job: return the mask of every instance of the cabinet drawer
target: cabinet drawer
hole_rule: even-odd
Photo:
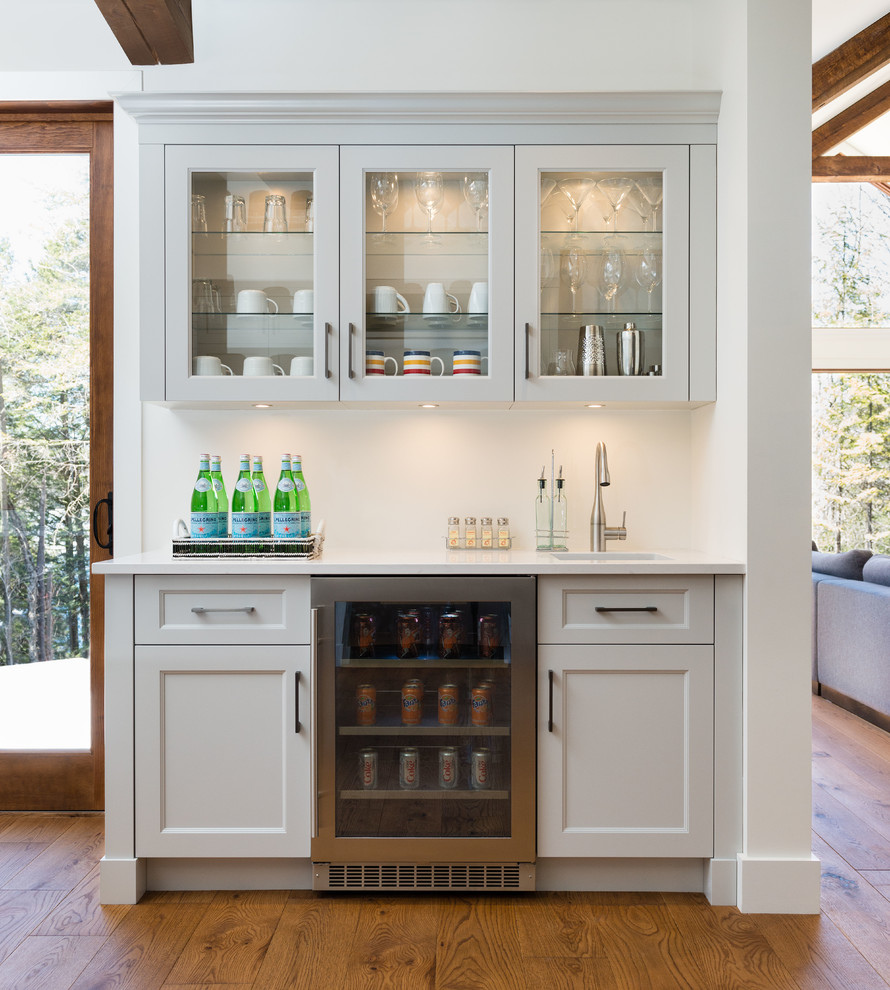
[[[309,642],[310,598],[308,577],[270,576],[243,576],[166,575],[162,576],[137,576],[135,584],[135,640],[137,644],[303,644]]]
[[[712,643],[714,638],[714,616],[713,577],[709,575],[683,576],[627,575],[611,576],[541,577],[538,584],[539,610],[539,642],[549,644],[637,643],[641,644]]]

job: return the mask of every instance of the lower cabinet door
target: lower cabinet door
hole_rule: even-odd
[[[712,646],[566,646],[539,646],[538,661],[539,734],[538,745],[538,856],[546,857],[710,857],[713,853],[713,652]]]
[[[142,646],[135,649],[136,855],[142,857],[308,857],[310,837],[310,764],[311,668],[309,646]]]

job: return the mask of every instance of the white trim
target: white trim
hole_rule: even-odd
[[[742,853],[738,857],[738,908],[743,913],[799,914],[820,914],[821,863],[814,855],[807,858],[778,858],[772,859],[748,857]]]
[[[817,371],[890,371],[890,328],[812,328],[812,370]]]

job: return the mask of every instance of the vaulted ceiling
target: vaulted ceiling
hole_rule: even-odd
[[[192,22],[191,0],[94,0],[132,65],[179,64],[194,62],[194,48]]]

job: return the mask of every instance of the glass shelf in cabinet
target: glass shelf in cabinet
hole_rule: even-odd
[[[483,800],[507,800],[510,796],[510,792],[506,790],[494,789],[458,789],[438,790],[419,788],[415,789],[381,790],[340,790],[340,800],[352,800],[365,801],[398,799],[407,800],[452,800],[457,799],[478,801]]]
[[[393,736],[485,736],[509,736],[511,731],[509,726],[461,726],[453,725],[407,726],[397,725],[353,726],[338,726],[338,734],[344,736],[366,736],[370,737]]]
[[[368,231],[366,235],[366,255],[379,257],[388,256],[403,257],[407,255],[432,256],[458,255],[462,257],[473,256],[488,257],[489,251],[488,233],[482,233],[459,231],[433,231],[432,240],[426,232],[389,232],[385,233]]]
[[[366,313],[366,325],[369,332],[391,332],[395,330],[414,332],[434,330],[465,331],[487,335],[488,323],[488,314],[441,313],[437,314],[417,313],[387,315],[375,313]]]
[[[613,230],[609,228],[581,228],[577,231],[566,229],[556,230],[543,228],[540,232],[542,236],[565,239],[576,239],[580,236],[588,235],[600,237],[614,236],[632,238],[663,237],[663,230]]]
[[[200,256],[247,257],[311,256],[314,251],[312,232],[295,231],[283,232],[246,231],[242,232],[192,232],[192,245],[193,253]]]

